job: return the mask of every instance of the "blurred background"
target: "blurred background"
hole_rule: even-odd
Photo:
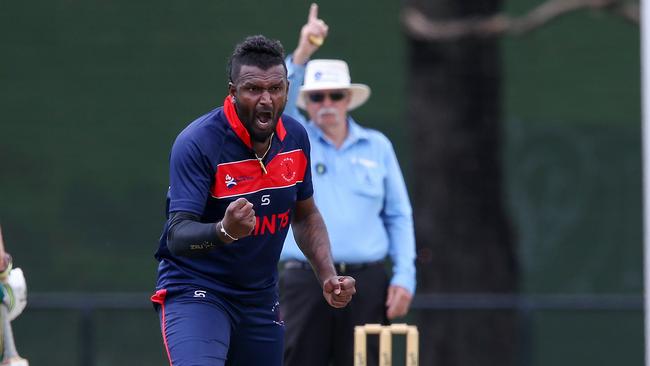
[[[603,1],[610,8],[571,10],[536,28],[512,33],[507,26],[474,34],[444,35],[409,23],[404,10],[416,9],[430,21],[490,18],[494,14],[523,17],[543,0],[370,1],[321,3],[319,14],[330,26],[330,35],[317,57],[347,59],[354,81],[369,84],[374,92],[368,104],[352,113],[358,122],[384,132],[393,142],[405,174],[414,207],[418,246],[418,292],[407,322],[420,326],[422,365],[638,365],[643,363],[641,126],[639,26],[610,11],[619,1]],[[0,219],[7,248],[24,272],[29,286],[29,307],[13,324],[18,351],[34,365],[166,365],[157,317],[147,300],[154,287],[157,262],[152,258],[163,225],[169,149],[177,133],[196,117],[221,104],[227,91],[226,62],[235,44],[248,35],[261,34],[281,40],[288,53],[296,47],[300,27],[305,23],[310,2],[291,0],[271,2],[76,0],[0,1]]]

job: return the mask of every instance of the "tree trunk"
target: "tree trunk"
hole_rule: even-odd
[[[412,130],[414,173],[412,193],[418,250],[418,293],[513,293],[517,291],[517,263],[512,232],[504,210],[504,202],[501,156],[501,78],[499,41],[493,38],[456,40],[447,42],[421,42],[409,38],[408,51],[407,113]],[[517,319],[515,311],[471,311],[425,311],[420,314],[421,338],[421,364],[436,366],[472,366],[483,365],[506,366],[515,364]],[[411,4],[433,19],[448,19],[496,13],[501,3],[495,0],[465,1],[446,0],[426,3],[418,0]]]

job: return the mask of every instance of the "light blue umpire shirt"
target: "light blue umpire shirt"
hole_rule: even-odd
[[[288,102],[284,112],[302,123],[307,130],[311,146],[311,166],[315,201],[326,224],[331,243],[334,262],[357,263],[380,261],[390,256],[393,266],[392,285],[402,286],[414,294],[416,282],[415,275],[415,244],[412,211],[406,187],[392,144],[381,132],[362,127],[348,116],[348,135],[341,147],[337,148],[314,123],[305,119],[296,106],[299,90],[304,80],[305,66],[293,64],[291,54],[286,61],[290,86]],[[281,254],[281,260],[295,259],[302,261],[306,259],[296,243],[290,229]]]

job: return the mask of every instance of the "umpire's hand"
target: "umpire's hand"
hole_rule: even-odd
[[[327,24],[322,19],[318,18],[318,4],[313,3],[310,8],[307,22],[301,29],[298,45],[296,49],[293,53],[293,61],[295,64],[302,65],[306,64],[312,55],[320,48],[327,36],[329,28]]]
[[[323,282],[323,294],[329,305],[335,308],[341,308],[346,306],[351,301],[352,297],[356,292],[355,285],[355,279],[349,276],[333,276]]]

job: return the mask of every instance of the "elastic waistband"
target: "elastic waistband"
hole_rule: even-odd
[[[341,275],[346,273],[351,272],[362,270],[371,267],[380,266],[384,266],[384,260],[379,260],[379,261],[359,263],[354,263],[338,262],[334,263],[337,274]],[[282,262],[283,269],[291,269],[312,270],[311,265],[307,262],[295,260],[289,260]]]

